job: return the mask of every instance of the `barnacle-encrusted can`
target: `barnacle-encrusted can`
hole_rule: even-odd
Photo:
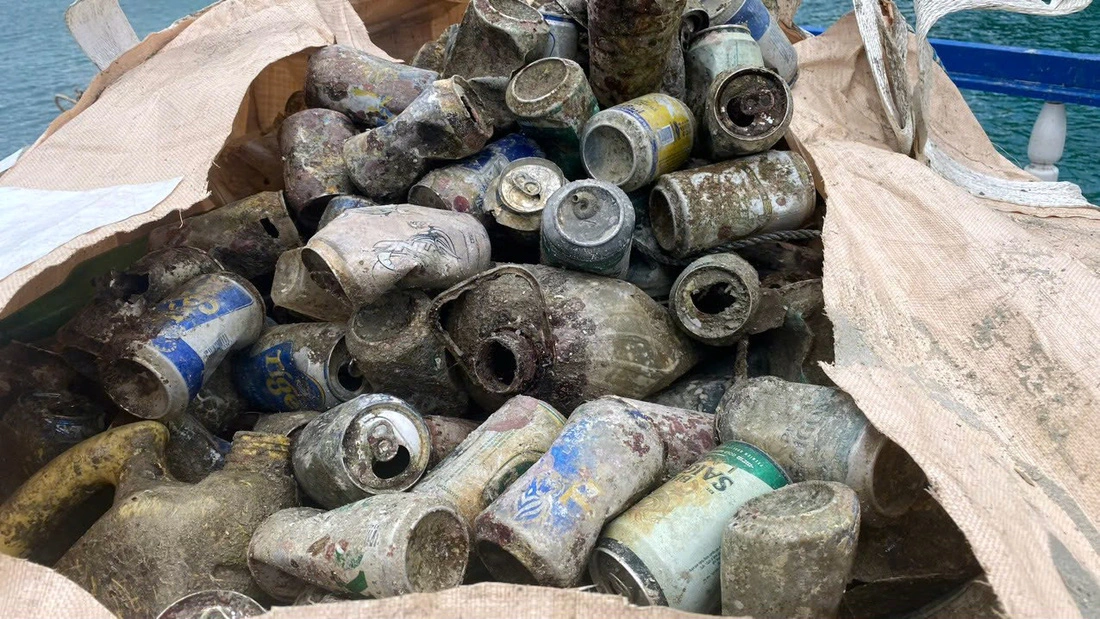
[[[851,489],[838,482],[810,481],[792,485],[748,501],[728,523],[721,537],[721,578],[722,612],[726,615],[759,617],[763,619],[816,619],[836,617],[849,577],[856,549],[860,520],[859,501]]]
[[[300,323],[275,326],[266,330],[250,349],[235,360],[234,365],[237,387],[254,409],[266,412],[291,412],[305,410],[326,411],[363,393],[372,387],[356,368],[345,341],[345,325],[333,323]]]
[[[682,102],[670,96],[658,93],[644,96],[602,111],[594,115],[585,126],[582,142],[582,155],[585,167],[592,177],[620,186],[626,192],[637,190],[663,175],[677,170],[687,162],[693,147],[696,128],[695,120],[689,108]]]
[[[746,501],[784,486],[789,482],[786,474],[765,452],[745,443],[731,442],[722,445],[648,495],[605,527],[590,561],[591,578],[601,592],[619,593],[638,605],[661,605],[696,613],[712,613],[718,610],[720,601],[719,552],[726,523]]]
[[[462,442],[449,457],[424,477],[411,491],[415,493],[435,496],[450,502],[464,522],[471,528],[476,516],[541,457],[560,433],[565,424],[565,417],[542,401],[524,396],[516,396],[491,415]]]
[[[312,498],[325,507],[335,508],[374,494],[402,492],[415,484],[426,471],[430,457],[431,441],[428,429],[420,415],[400,399],[381,394],[360,396],[324,413],[305,427],[299,435],[293,456],[295,474],[302,487]]]
[[[483,220],[486,214],[483,204],[483,198],[489,186],[511,162],[526,158],[543,156],[543,151],[535,141],[521,134],[512,134],[491,143],[478,153],[460,161],[431,171],[416,183],[409,191],[409,203],[423,206],[472,214]]]
[[[303,248],[297,248],[283,253],[278,260],[272,284],[271,297],[276,306],[285,308],[295,313],[313,320],[336,322],[346,322],[352,313],[351,302],[344,296],[335,294],[317,284],[312,278],[302,259]]]
[[[549,38],[549,27],[537,10],[518,0],[470,0],[458,30],[448,47],[442,76],[448,77],[457,75],[468,79],[485,76],[509,76],[517,69],[541,57],[547,46]]]
[[[357,133],[354,125],[346,115],[330,110],[316,108],[302,111],[290,116],[283,121],[279,138],[284,170],[285,193],[287,204],[308,227],[315,226],[330,199],[338,195],[351,193],[353,185],[347,173],[343,155],[343,145],[346,140]]]
[[[256,529],[248,549],[248,563],[256,583],[270,595],[282,601],[292,602],[311,584],[331,591],[376,598],[447,589],[461,584],[469,555],[469,538],[466,527],[451,507],[428,497],[411,494],[376,495],[328,512],[307,508],[286,509],[275,513]]]
[[[346,212],[312,237],[302,254],[303,261],[315,283],[338,296],[346,297],[354,307],[373,303],[393,289],[444,289],[488,268],[490,259],[490,242],[484,226],[472,215],[411,205],[367,206]]]
[[[467,412],[468,396],[462,387],[460,378],[447,359],[445,348],[433,331],[429,313],[433,298],[421,291],[392,291],[372,304],[361,306],[348,324],[347,346],[355,360],[357,369],[376,391],[404,399],[416,410],[425,415],[440,415],[461,416]]]
[[[549,160],[538,158],[525,158],[510,163],[490,185],[485,195],[485,207],[500,226],[523,233],[537,232],[540,227],[544,209],[551,195],[567,182],[560,168]]]
[[[590,37],[590,71],[593,90],[603,106],[612,106],[658,91],[662,84],[668,56],[673,45],[678,45],[680,21],[686,5],[686,0],[588,0],[588,26]]]
[[[516,117],[523,133],[538,141],[547,152],[547,157],[556,163],[570,179],[583,173],[580,151],[582,133],[589,119],[599,111],[598,103],[581,66],[572,59],[551,57],[534,62],[517,72],[512,78],[506,92],[506,105]]]
[[[670,309],[674,320],[690,337],[707,344],[717,346],[727,346],[735,344],[743,335],[746,326],[752,318],[760,303],[761,292],[758,273],[746,260],[732,253],[707,255],[691,263],[679,276],[673,286],[670,297]]]
[[[198,276],[170,293],[157,305],[138,320],[135,329],[117,333],[111,348],[118,348],[101,358],[101,371],[108,394],[124,410],[139,417],[154,419],[184,412],[217,366],[230,352],[249,346],[259,337],[264,324],[264,303],[256,289],[241,276],[226,272]]]
[[[720,245],[725,242],[768,232],[797,229],[812,215],[816,204],[816,192],[809,166],[799,154],[786,151],[770,151],[756,155],[665,175],[660,178],[651,195],[649,213],[653,232],[661,248],[677,257],[685,257]]]
[[[624,281],[541,266],[501,265],[453,287],[436,298],[432,309],[433,325],[471,384],[470,395],[485,408],[496,409],[512,396],[522,394],[542,399],[559,409],[568,410],[589,399],[612,393],[641,398],[664,388],[692,367],[698,358],[692,343],[674,326],[666,310],[635,286]]]
[[[833,388],[790,382],[771,377],[762,377],[749,380],[728,391],[718,409],[716,426],[720,439],[745,441],[764,449],[789,473],[793,481],[822,480],[841,482],[853,488],[859,496],[865,523],[875,524],[903,514],[921,497],[926,479],[920,468],[902,448],[888,439],[871,425],[848,394]]]
[[[595,180],[580,180],[565,185],[551,195],[542,214],[541,241],[541,263],[618,278],[624,277],[628,269],[635,225],[635,210],[627,194],[613,184]]]
[[[711,24],[742,24],[748,27],[752,36],[760,46],[765,65],[779,74],[789,84],[793,84],[798,77],[798,62],[796,50],[761,0],[701,0],[711,17]]]
[[[393,62],[351,47],[340,45],[330,45],[315,52],[310,58],[305,79],[306,100],[309,106],[331,109],[347,115],[363,128],[371,128],[383,125],[399,114],[440,76],[436,72]]]
[[[279,256],[285,251],[301,246],[301,238],[288,212],[282,192],[263,192],[199,215],[163,225],[150,233],[149,246],[151,250],[187,246],[205,251],[227,269],[250,279],[273,272]]]
[[[481,150],[492,135],[492,125],[478,96],[460,76],[434,82],[399,115],[386,124],[353,137],[345,141],[344,156],[350,177],[363,194],[371,199],[390,202],[405,198],[410,187],[423,175],[433,160],[457,160],[474,154]]]

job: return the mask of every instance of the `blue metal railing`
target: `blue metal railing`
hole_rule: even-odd
[[[1100,54],[1085,54],[1039,49],[1011,47],[944,39],[929,39],[948,74],[959,88],[978,90],[1044,100],[1100,107]],[[817,35],[825,30],[820,27],[804,27],[808,32]]]

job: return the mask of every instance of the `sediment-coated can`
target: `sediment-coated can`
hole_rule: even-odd
[[[509,163],[526,158],[543,156],[543,151],[534,140],[516,132],[491,143],[478,153],[461,161],[433,170],[427,174],[410,189],[408,199],[411,204],[472,214],[483,220],[487,214],[483,204],[484,195],[492,182]]]
[[[772,231],[797,229],[811,216],[816,205],[816,192],[810,168],[804,159],[796,153],[785,151],[771,151],[734,160],[664,175],[658,181],[651,194],[649,211],[652,230],[661,248],[675,256],[681,258],[707,250],[726,242]]]
[[[310,57],[305,78],[306,101],[310,107],[330,109],[347,115],[363,128],[373,128],[385,124],[402,112],[439,77],[437,72],[393,62],[348,46],[330,45],[319,50]]]
[[[748,27],[752,36],[760,46],[765,66],[777,72],[789,84],[793,84],[798,77],[798,65],[797,52],[780,27],[777,21],[769,12],[761,0],[701,0],[704,6],[710,14],[712,24],[742,24]]]
[[[398,291],[389,293],[374,303],[360,307],[349,322],[346,341],[358,369],[376,391],[404,399],[417,411],[425,415],[462,416],[467,412],[469,401],[458,374],[447,359],[445,347],[435,335],[430,319],[431,297],[422,291]]]
[[[635,605],[660,605],[690,612],[712,613],[718,610],[720,602],[719,559],[723,531],[728,521],[746,501],[785,486],[789,481],[787,475],[766,453],[746,443],[732,442],[722,445],[648,495],[605,527],[590,561],[590,572],[599,592],[623,594]]]
[[[247,408],[245,400],[237,391],[233,378],[232,363],[221,363],[207,379],[203,386],[189,404],[186,413],[192,416],[212,433],[220,433]]]
[[[190,483],[197,483],[214,471],[222,468],[231,449],[231,444],[215,435],[190,414],[185,413],[167,417],[161,420],[169,428],[170,437],[165,453],[169,472],[179,481]]]
[[[436,39],[423,44],[412,59],[411,65],[418,68],[439,72],[443,70],[447,49],[458,30],[459,24],[452,24],[443,30]]]
[[[305,427],[299,435],[293,456],[295,474],[302,488],[321,505],[331,508],[339,507],[374,494],[402,492],[416,483],[426,471],[430,457],[431,441],[428,429],[421,416],[400,399],[382,394],[360,396],[324,413]]]
[[[716,78],[706,96],[706,111],[701,123],[704,128],[702,143],[706,153],[713,159],[718,160],[758,153],[769,149],[785,136],[793,115],[793,97],[787,83],[772,70],[761,67],[743,67],[723,72]]]
[[[312,278],[302,259],[303,248],[297,248],[283,253],[278,260],[272,284],[271,297],[276,306],[285,308],[295,313],[313,320],[332,322],[344,322],[352,315],[351,303],[345,296],[337,295],[317,284]]]
[[[727,392],[720,405],[715,420],[720,439],[745,441],[764,449],[798,482],[814,479],[840,482],[852,487],[859,496],[865,523],[874,525],[904,514],[920,497],[927,480],[920,468],[902,448],[888,439],[871,425],[848,394],[833,388],[784,381],[773,376],[750,379]]]
[[[551,195],[542,214],[541,239],[541,263],[618,278],[624,277],[628,269],[635,225],[635,210],[628,196],[617,186],[599,180],[580,180],[565,185]]]
[[[538,10],[548,27],[548,41],[541,55],[545,58],[562,58],[577,61],[579,54],[578,42],[580,34],[580,28],[577,22],[562,10],[552,6],[545,6]]]
[[[668,388],[650,397],[650,401],[665,406],[696,411],[712,415],[716,413],[718,405],[732,383],[732,376],[702,375],[691,374],[675,383]]]
[[[523,233],[537,232],[541,225],[543,211],[551,195],[567,182],[560,168],[549,160],[538,158],[526,158],[514,161],[504,168],[498,177],[492,181],[485,195],[485,208],[493,217],[500,226]]]
[[[298,411],[294,412],[263,414],[259,418],[254,427],[255,432],[285,436],[291,439],[291,446],[292,452],[301,430],[310,422],[317,418],[322,413],[315,411]]]
[[[349,117],[341,113],[321,108],[313,108],[293,114],[284,120],[280,129],[279,140],[283,164],[286,202],[306,227],[312,228],[316,226],[329,200],[338,195],[350,193],[354,187],[347,173],[343,155],[343,143],[358,132]]]
[[[158,614],[156,619],[242,619],[263,614],[267,610],[256,601],[248,596],[238,592],[229,590],[209,590],[190,594],[181,598],[166,608]]]
[[[590,70],[592,87],[601,104],[607,108],[658,91],[662,84],[670,49],[678,43],[680,21],[686,5],[686,0],[588,0],[588,27],[590,38]]]
[[[436,496],[450,502],[467,526],[472,527],[475,518],[507,488],[541,458],[560,433],[566,422],[564,417],[545,402],[524,396],[516,396],[507,402],[469,435],[440,465],[428,473],[411,491],[415,493]]]
[[[422,417],[429,431],[431,450],[427,468],[430,470],[442,461],[460,445],[470,433],[478,427],[478,423],[473,421],[451,417],[429,415]]]
[[[513,72],[540,57],[546,49],[549,38],[549,27],[538,11],[518,0],[470,0],[458,30],[448,47],[443,72],[443,77],[460,76],[468,79],[485,76],[510,76]]]
[[[548,158],[556,163],[570,179],[583,174],[581,155],[581,137],[588,120],[599,111],[598,103],[580,64],[568,58],[546,58],[530,64],[517,72],[510,81],[506,94],[507,106],[515,116],[523,133],[533,138],[546,150]]]
[[[663,175],[679,169],[688,159],[693,148],[696,125],[690,109],[682,102],[670,96],[658,93],[644,96],[602,111],[594,115],[585,126],[582,142],[582,155],[585,167],[592,177],[620,186],[626,192],[637,190]]]
[[[236,386],[255,410],[266,412],[291,412],[305,410],[326,411],[367,391],[372,387],[355,365],[345,340],[345,325],[335,323],[301,323],[275,326],[266,330],[249,350],[234,361]]]
[[[230,352],[250,346],[259,336],[264,324],[264,303],[257,290],[241,276],[233,273],[221,272],[197,277],[175,290],[139,320],[134,332],[116,334],[118,350],[101,358],[101,372],[108,395],[124,410],[141,418],[154,419],[184,412],[217,366]]]
[[[378,203],[362,196],[354,195],[344,195],[334,197],[327,205],[317,224],[317,229],[322,228],[346,211],[361,208],[368,206],[378,206]]]
[[[852,566],[859,534],[860,504],[850,487],[834,482],[810,481],[792,485],[748,501],[727,524],[721,536],[721,582],[722,612],[726,615],[759,617],[763,619],[815,619],[836,617]]]
[[[732,253],[707,255],[691,263],[679,276],[673,286],[670,297],[670,308],[674,321],[692,338],[711,346],[730,346],[742,338],[761,301],[761,293],[758,273],[746,260]]]
[[[348,139],[344,147],[344,157],[352,181],[367,198],[391,203],[405,198],[410,187],[423,175],[434,160],[457,160],[474,154],[481,150],[493,134],[493,126],[480,98],[460,76],[434,82],[401,113],[386,124]]]
[[[705,104],[710,87],[719,74],[725,71],[742,67],[763,67],[763,60],[759,46],[752,37],[747,26],[740,24],[727,24],[710,27],[696,33],[690,40],[685,49],[685,58],[687,81],[687,97],[685,101],[698,119],[705,118]]]
[[[429,497],[412,494],[376,495],[328,512],[307,508],[294,508],[275,512],[256,529],[248,549],[248,563],[256,583],[270,595],[288,603],[294,600],[311,584],[332,591],[364,597],[381,598],[415,592],[431,592],[458,586],[462,581],[469,555],[469,537],[466,527],[451,507]]]
[[[227,269],[250,279],[273,272],[279,256],[285,251],[302,246],[301,238],[289,213],[281,191],[259,193],[200,215],[164,225],[153,230],[149,237],[150,249],[187,246],[205,251]]]
[[[393,289],[443,289],[487,269],[490,261],[490,241],[483,225],[472,215],[411,205],[367,206],[346,212],[311,238],[301,256],[315,283],[334,294],[346,297],[354,307],[373,303]]]

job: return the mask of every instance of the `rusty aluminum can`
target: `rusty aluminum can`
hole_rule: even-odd
[[[702,120],[703,134],[702,144],[710,157],[717,160],[748,155],[766,151],[785,136],[793,116],[793,97],[787,83],[772,70],[761,67],[743,67],[720,73],[708,91],[705,104],[706,112]]]
[[[345,142],[344,157],[352,180],[365,196],[375,200],[390,201],[405,198],[410,187],[426,172],[432,160],[457,160],[474,154],[481,150],[492,135],[492,127],[487,116],[481,111],[483,104],[478,96],[461,77],[434,82],[399,115],[387,124],[351,138]]]
[[[264,324],[264,303],[258,292],[248,281],[236,274],[224,272],[199,276],[174,291],[141,318],[135,331],[128,337],[119,332],[117,357],[111,355],[100,358],[106,391],[122,409],[138,417],[154,419],[184,412],[218,365],[230,352],[250,346],[259,336]]]
[[[599,111],[598,103],[581,66],[575,60],[560,58],[545,58],[529,65],[518,71],[509,83],[506,95],[507,106],[516,117],[521,130],[541,144],[548,154],[548,158],[553,161],[571,178],[581,175],[583,168],[580,154],[581,137],[588,120]]]
[[[726,242],[768,232],[797,229],[813,214],[816,204],[816,193],[811,172],[805,160],[796,153],[785,151],[771,151],[760,154],[662,176],[651,193],[649,213],[652,230],[661,248],[680,259],[718,246]]]
[[[469,400],[458,375],[447,358],[445,347],[435,336],[430,319],[431,297],[420,291],[393,291],[374,303],[362,306],[349,322],[346,342],[358,369],[376,391],[404,399],[416,410],[425,415],[463,416],[467,411]]]
[[[486,76],[511,76],[514,71],[541,57],[549,39],[549,27],[537,10],[517,0],[470,0],[458,30],[448,47],[443,72],[443,77],[460,76],[468,79]]]
[[[483,203],[484,196],[489,186],[511,162],[530,157],[541,157],[543,152],[537,143],[522,134],[511,134],[490,144],[477,154],[450,165],[435,169],[427,174],[410,189],[408,199],[411,204],[475,215],[484,221],[486,214]]]
[[[301,256],[315,283],[334,294],[345,297],[355,306],[373,303],[393,289],[443,289],[484,270],[490,263],[490,241],[483,225],[471,215],[411,205],[392,205],[361,208],[346,212],[311,238]]]
[[[728,392],[721,403],[715,421],[721,440],[741,440],[760,447],[773,456],[795,481],[815,479],[844,483],[853,488],[859,496],[865,523],[874,525],[902,515],[920,499],[927,480],[920,468],[902,448],[888,439],[871,425],[848,394],[833,388],[790,382],[770,377],[752,378]]]
[[[330,45],[319,50],[310,57],[305,78],[306,101],[310,107],[330,109],[345,114],[361,127],[372,128],[385,124],[402,112],[438,78],[438,73],[390,61],[348,46]]]
[[[185,246],[204,250],[227,269],[250,279],[272,273],[282,252],[302,246],[301,238],[288,212],[282,192],[263,192],[199,215],[153,229],[149,237],[150,249]]]
[[[343,143],[358,132],[347,115],[327,109],[316,108],[302,111],[290,116],[283,121],[280,131],[279,140],[284,169],[285,194],[288,205],[308,227],[316,225],[329,200],[338,195],[351,193],[353,185],[347,173],[343,157]]]
[[[703,343],[714,346],[732,346],[745,335],[746,328],[761,302],[761,293],[758,273],[748,262],[735,254],[727,253],[705,256],[693,262],[682,272],[673,285],[670,297],[670,308],[673,319],[689,336]]]
[[[190,594],[181,598],[166,608],[158,614],[156,619],[242,619],[263,614],[267,611],[261,604],[244,594],[229,590],[209,590]]]
[[[741,24],[748,27],[752,36],[760,46],[765,66],[775,71],[789,84],[794,84],[798,75],[798,65],[797,52],[784,33],[778,23],[761,0],[701,0],[710,15],[712,25]]]
[[[795,484],[749,501],[730,519],[721,536],[721,590],[723,615],[758,617],[762,619],[819,619],[836,617],[852,566],[859,534],[860,506],[854,492],[842,483],[811,481]]]
[[[547,43],[542,53],[543,58],[561,58],[576,61],[580,60],[579,49],[580,25],[559,7],[549,5],[538,9],[547,25],[549,30]]]
[[[222,468],[231,449],[231,443],[216,436],[191,415],[184,413],[162,419],[163,424],[169,428],[170,437],[165,452],[169,472],[179,481],[196,484],[211,473]]]
[[[728,24],[707,28],[695,34],[690,40],[685,48],[685,59],[687,74],[687,97],[685,101],[699,120],[705,118],[707,94],[712,84],[721,72],[744,67],[763,67],[763,61],[759,46],[752,37],[747,26],[739,24]]]
[[[660,605],[690,612],[715,614],[720,605],[719,556],[725,525],[746,501],[785,486],[789,481],[787,475],[766,453],[746,443],[732,442],[722,445],[648,495],[605,527],[589,563],[591,578],[600,592],[624,595],[634,605]]]
[[[694,144],[695,120],[689,108],[679,100],[664,94],[650,94],[595,114],[585,126],[581,149],[585,167],[592,177],[620,186],[626,192],[637,190],[663,175],[677,170],[687,162]]]
[[[451,417],[429,415],[422,417],[427,426],[430,437],[431,450],[427,469],[431,470],[455,450],[478,426],[477,422]]]
[[[426,471],[430,457],[431,441],[428,429],[421,416],[400,399],[382,394],[360,396],[324,413],[305,427],[299,435],[293,456],[295,474],[302,488],[322,506],[333,508],[348,504],[371,495],[400,492],[414,485]]]
[[[432,324],[470,383],[470,395],[485,408],[497,409],[510,397],[521,394],[539,398],[562,410],[569,410],[589,399],[612,393],[641,398],[660,390],[688,371],[698,359],[693,345],[672,323],[667,311],[635,286],[623,281],[536,265],[502,265],[461,283],[435,298],[432,309]]]
[[[670,49],[678,43],[680,20],[686,5],[686,0],[656,0],[644,2],[633,0],[588,0],[588,26],[590,38],[590,71],[592,87],[601,104],[608,107],[638,98],[658,91],[662,84]]]
[[[544,455],[567,421],[558,411],[542,401],[524,396],[516,396],[507,402],[469,435],[446,460],[426,475],[411,491],[415,493],[435,496],[444,499],[454,506],[456,512],[469,527],[473,527],[474,519],[508,487]]]
[[[419,48],[412,60],[411,66],[440,73],[443,69],[446,56],[446,51],[458,29],[459,24],[451,24],[442,31],[437,39],[426,42]]]
[[[302,259],[303,248],[297,248],[283,253],[278,260],[272,284],[271,297],[274,304],[313,320],[332,322],[342,322],[347,320],[353,312],[348,298],[333,293],[314,282]]]
[[[248,563],[256,583],[271,596],[290,603],[308,588],[307,583],[335,592],[365,597],[381,598],[416,592],[431,592],[455,587],[461,584],[469,555],[469,536],[465,525],[450,506],[442,505],[433,498],[413,494],[375,495],[329,512],[307,508],[286,509],[273,514],[256,529],[248,549]]]
[[[527,158],[514,161],[504,168],[498,177],[493,180],[486,192],[484,200],[485,210],[490,213],[500,226],[521,232],[537,232],[541,225],[543,211],[551,195],[567,182],[560,168],[549,160],[538,158]]]
[[[234,362],[236,384],[240,393],[245,397],[254,409],[266,412],[291,412],[305,410],[326,411],[371,389],[371,385],[363,377],[356,366],[345,341],[345,325],[333,323],[302,323],[275,326],[263,332],[258,341]]]
[[[565,185],[551,195],[542,216],[541,237],[541,263],[618,278],[623,278],[628,271],[635,223],[635,210],[627,194],[613,184],[595,180],[580,180]]]

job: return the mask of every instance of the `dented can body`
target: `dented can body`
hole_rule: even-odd
[[[543,152],[536,142],[520,134],[512,134],[489,144],[480,152],[456,163],[433,170],[427,174],[410,189],[409,202],[416,205],[471,214],[483,219],[486,213],[483,204],[484,196],[489,186],[509,163],[529,157],[541,157]]]
[[[251,345],[259,336],[264,324],[264,304],[255,288],[240,276],[226,272],[199,276],[177,289],[141,318],[134,332],[117,334],[118,357],[101,359],[102,373],[108,394],[124,410],[139,417],[154,419],[184,412],[215,369],[230,352]]]
[[[415,493],[435,496],[450,502],[468,527],[472,527],[475,518],[507,488],[541,458],[560,433],[565,424],[565,418],[546,403],[524,396],[517,396],[507,402],[469,435],[448,458],[427,474],[411,491]]]
[[[809,219],[816,205],[816,191],[809,166],[799,154],[785,151],[770,151],[744,158],[666,175],[660,178],[651,195],[649,214],[653,232],[660,246],[675,257],[685,257],[720,245],[726,242],[768,232],[796,229]]]
[[[330,45],[319,50],[310,57],[305,80],[306,100],[310,107],[330,109],[347,115],[363,128],[371,128],[383,125],[405,110],[414,100],[438,78],[438,73],[389,61],[351,47],[340,45]]]
[[[625,191],[637,190],[663,175],[677,170],[687,162],[693,147],[696,128],[695,120],[690,110],[683,102],[665,94],[650,94],[602,111],[594,115],[586,125],[582,139],[582,155],[585,167],[592,177],[617,185]]]
[[[615,185],[597,180],[582,180],[567,184],[551,195],[542,216],[541,241],[541,262],[545,264],[619,278],[625,277],[629,265],[635,222],[635,210],[628,196]]]
[[[461,77],[434,82],[399,115],[387,124],[353,137],[345,142],[344,157],[352,181],[368,198],[384,201],[405,199],[409,189],[424,173],[432,160],[457,160],[474,154],[483,148],[492,134],[492,125],[481,109],[480,99]]]
[[[641,398],[664,388],[689,370],[698,359],[691,342],[673,325],[665,309],[634,286],[623,281],[535,265],[504,265],[488,271],[441,294],[432,305],[433,325],[471,383],[471,396],[486,408],[497,408],[513,395],[530,395],[566,411],[588,400],[611,392]]]
[[[468,79],[486,76],[509,76],[516,70],[542,56],[549,40],[549,27],[537,10],[518,0],[472,0],[468,5],[458,30],[448,47],[443,73],[443,77],[460,76]]]
[[[859,533],[860,513],[859,501],[852,490],[843,484],[833,482],[811,481],[789,486],[747,502],[728,523],[721,538],[721,582],[723,614],[771,619],[814,619],[836,617],[851,571]]]
[[[430,456],[427,469],[432,469],[454,451],[478,426],[477,422],[451,417],[428,415],[423,417],[429,433],[431,446]]]
[[[720,603],[719,558],[723,531],[727,522],[746,501],[785,486],[789,481],[785,472],[764,452],[746,443],[733,442],[722,445],[648,495],[605,527],[590,561],[591,578],[601,592],[624,594],[633,604],[667,606],[688,612],[711,613],[717,611]]]
[[[411,205],[392,205],[360,208],[347,212],[317,233],[307,245],[301,256],[315,283],[336,295],[346,297],[354,307],[372,303],[393,289],[443,289],[486,269],[490,260],[489,238],[483,226],[471,215]]]
[[[326,412],[310,423],[299,434],[293,456],[295,475],[305,491],[320,504],[329,508],[336,508],[375,494],[402,492],[416,483],[427,469],[430,456],[431,440],[428,428],[420,415],[400,399],[381,394],[360,396]]]
[[[329,200],[337,195],[351,193],[353,185],[347,173],[343,157],[343,143],[358,132],[349,118],[341,113],[320,108],[301,111],[288,117],[282,123],[279,140],[284,169],[285,196],[288,205],[302,221],[311,227],[315,226]]]
[[[415,592],[431,592],[458,586],[462,580],[469,554],[469,537],[465,526],[451,508],[430,498],[411,494],[373,496],[328,512],[306,508],[289,509],[275,513],[256,529],[248,549],[248,562],[256,582],[271,596],[290,603],[312,585],[331,591],[363,597],[381,598]]]
[[[542,215],[550,196],[567,182],[560,168],[549,160],[538,158],[525,158],[510,163],[490,185],[485,196],[485,208],[500,226],[522,233],[536,233],[541,225]]]
[[[775,19],[761,0],[702,0],[702,4],[709,12],[712,25],[741,24],[748,27],[752,36],[760,46],[765,66],[777,72],[789,84],[794,84],[798,75],[798,64],[797,53]]]
[[[844,483],[853,488],[859,496],[865,521],[873,525],[902,515],[921,497],[926,480],[922,471],[903,449],[888,439],[871,425],[848,394],[832,388],[784,381],[773,377],[753,378],[728,392],[719,407],[716,419],[716,428],[722,440],[743,440],[766,450],[788,471],[793,481],[822,480]]]
[[[590,37],[590,68],[592,87],[602,105],[610,107],[658,91],[662,84],[668,55],[672,46],[679,44],[680,21],[686,5],[686,0],[655,0],[644,2],[633,0],[588,0],[588,26]]]
[[[685,60],[687,76],[687,103],[697,118],[701,119],[705,117],[705,105],[708,91],[719,74],[725,71],[743,67],[763,67],[763,60],[759,46],[752,37],[747,27],[738,23],[711,27],[696,33],[690,40],[685,50]]]
[[[352,315],[351,303],[345,296],[337,295],[317,284],[312,278],[302,259],[303,248],[297,248],[283,253],[278,260],[272,284],[271,297],[276,306],[285,308],[295,313],[313,320],[333,322],[344,322]]]
[[[347,346],[355,360],[356,368],[377,392],[401,398],[422,414],[460,416],[468,410],[468,397],[461,385],[461,379],[448,361],[444,346],[435,336],[430,320],[431,297],[420,291],[393,291],[372,304],[362,306],[348,323]]]
[[[507,107],[516,115],[518,124],[523,132],[537,141],[546,150],[548,158],[556,163],[570,179],[584,173],[580,154],[581,138],[587,121],[599,111],[598,103],[581,66],[572,59],[551,57],[537,61],[523,68],[511,79],[506,94]]]
[[[279,256],[285,251],[301,246],[301,238],[287,210],[282,192],[263,192],[203,214],[163,225],[150,233],[149,244],[151,249],[185,246],[204,250],[227,269],[250,279],[273,272]]]
[[[674,283],[670,297],[670,309],[674,320],[691,337],[706,344],[717,346],[731,346],[744,336],[746,327],[760,305],[761,293],[758,273],[749,263],[735,254],[726,253],[705,256],[691,263],[681,274]]]
[[[244,395],[254,409],[266,412],[292,412],[304,410],[326,411],[363,393],[371,387],[355,367],[345,341],[345,328],[343,324],[327,323],[303,323],[275,326],[265,331],[254,345],[234,362],[236,382],[239,392]]]

